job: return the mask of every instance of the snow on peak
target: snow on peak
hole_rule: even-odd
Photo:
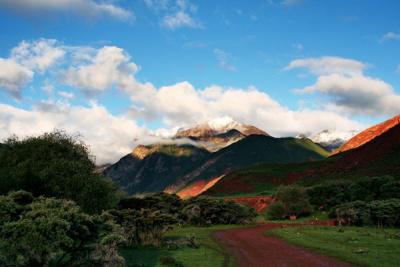
[[[232,118],[228,116],[225,116],[216,118],[210,120],[206,123],[209,127],[211,129],[218,132],[221,131],[229,130],[237,128],[242,126],[242,124],[236,121]]]

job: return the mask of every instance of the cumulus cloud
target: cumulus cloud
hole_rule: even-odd
[[[291,61],[285,70],[290,70],[295,69],[302,68],[307,70],[314,75],[340,74],[343,75],[353,75],[362,74],[363,70],[366,68],[366,64],[356,60],[344,58],[336,57],[322,57],[318,58],[313,58],[299,59]]]
[[[106,108],[94,102],[93,101],[89,107],[71,106],[59,103],[53,103],[49,102],[47,108],[35,108],[32,110],[25,110],[4,104],[0,104],[0,140],[9,137],[11,133],[21,137],[36,135],[56,129],[61,129],[71,134],[80,134],[85,142],[89,145],[92,152],[96,157],[96,162],[99,164],[109,163],[118,160],[121,156],[130,152],[135,145],[135,137],[145,135],[146,130],[137,126],[135,122],[130,119],[123,116],[115,116],[110,114]]]
[[[317,77],[316,83],[296,91],[300,93],[313,93],[317,92],[327,97],[329,101],[327,105],[329,109],[339,112],[347,112],[358,115],[394,115],[400,113],[400,96],[396,93],[391,85],[381,80],[367,76],[363,71],[367,64],[355,60],[335,57],[324,57],[322,58],[315,58],[295,60],[290,63],[285,69],[288,70],[299,68],[305,69]]]
[[[83,89],[88,93],[92,93],[106,90],[116,83],[128,77],[134,77],[132,76],[138,69],[137,65],[130,61],[130,57],[124,53],[122,49],[114,46],[106,46],[96,51],[94,56],[86,56],[88,63],[82,63],[80,60],[76,65],[69,68],[64,75],[64,79],[66,83],[72,86]]]
[[[381,43],[389,41],[393,41],[400,40],[400,34],[392,32],[389,32],[385,34],[381,37],[380,41]]]
[[[0,88],[4,89],[15,97],[20,98],[22,88],[28,84],[33,78],[36,71],[42,73],[45,71],[63,57],[65,53],[64,49],[54,40],[44,39],[40,39],[32,42],[23,41],[16,47],[12,49],[10,56],[7,58],[0,58]]]
[[[91,0],[56,0],[58,1],[50,0],[2,0],[0,3],[0,8],[4,8],[19,12],[20,13],[26,13],[41,14],[44,12],[71,12],[88,17],[96,17],[102,15],[110,16],[122,20],[129,20],[134,19],[134,13],[131,11],[110,3]]]
[[[218,62],[219,67],[225,70],[230,71],[236,71],[236,69],[234,65],[233,65],[229,62],[230,56],[229,54],[224,51],[220,49],[214,49],[214,55],[215,55]]]

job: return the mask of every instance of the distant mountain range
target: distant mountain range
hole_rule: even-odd
[[[165,191],[171,193],[176,193],[184,197],[196,195],[207,189],[228,173],[258,163],[282,163],[299,162],[323,159],[329,154],[325,149],[306,138],[275,138],[270,136],[265,132],[253,126],[240,123],[228,118],[223,118],[204,123],[188,129],[180,129],[173,138],[178,144],[164,144],[160,143],[146,146],[141,145],[135,148],[133,152],[122,158],[116,163],[106,168],[103,173],[115,181],[126,191],[130,194],[159,191]],[[182,145],[181,139],[191,140],[191,144]]]
[[[271,187],[277,186],[281,184],[288,184],[296,182],[305,185],[310,185],[326,180],[357,179],[368,176],[377,176],[390,175],[396,178],[400,178],[400,115],[374,126],[356,135],[334,152],[327,159],[319,161],[301,163],[285,164],[263,164],[246,168],[232,172],[214,184],[205,194],[214,196],[223,195],[252,194],[259,194]]]
[[[344,144],[350,139],[358,133],[358,131],[357,130],[347,131],[327,130],[322,131],[316,134],[311,134],[307,135],[303,134],[298,136],[299,137],[305,137],[311,139],[313,142],[318,144],[327,150],[332,152],[340,147]]]

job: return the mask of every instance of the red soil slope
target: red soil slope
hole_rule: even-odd
[[[369,142],[378,136],[386,132],[395,126],[399,124],[400,124],[400,115],[398,115],[386,121],[371,127],[356,135],[343,145],[332,153],[331,156],[339,153],[359,147]]]
[[[251,228],[233,229],[217,232],[213,235],[220,244],[227,248],[228,252],[236,258],[239,266],[264,267],[281,267],[285,266],[308,267],[322,266],[331,267],[350,267],[351,265],[330,257],[318,254],[296,246],[288,244],[278,238],[271,236],[266,236],[265,232],[277,227],[282,227],[282,224],[266,224]]]
[[[243,197],[233,198],[229,198],[226,200],[231,200],[238,203],[246,205],[252,207],[259,213],[261,213],[265,211],[268,206],[269,206],[273,199],[271,196],[260,196],[256,197]]]

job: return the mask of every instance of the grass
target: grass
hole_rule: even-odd
[[[271,230],[268,234],[272,234],[277,236],[290,243],[305,247],[320,253],[341,259],[341,260],[362,266],[375,267],[375,266],[386,267],[399,266],[400,258],[400,229],[387,229],[383,230],[374,228],[360,227],[344,227],[312,226],[303,226],[299,227],[290,227]]]
[[[234,260],[216,243],[211,235],[213,231],[223,230],[241,226],[223,225],[225,226],[199,227],[178,227],[166,234],[166,238],[173,239],[190,235],[195,235],[200,245],[199,249],[189,248],[183,248],[175,250],[169,250],[165,248],[154,248],[150,247],[134,248],[122,248],[119,253],[126,259],[126,266],[147,266],[163,266],[160,261],[161,258],[167,256],[171,257],[185,266],[195,267],[222,266],[234,266]]]

